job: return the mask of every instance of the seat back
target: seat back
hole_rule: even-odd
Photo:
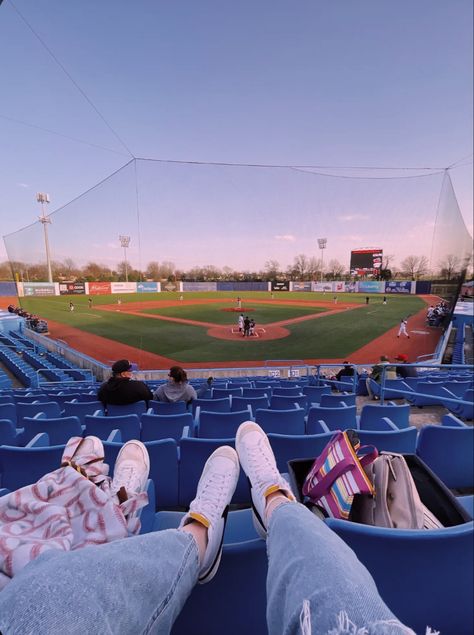
[[[269,433],[268,438],[274,453],[278,468],[280,472],[288,472],[288,461],[295,459],[305,459],[316,458],[322,451],[334,436],[333,432],[313,435],[292,435]]]
[[[338,394],[324,394],[321,396],[320,405],[322,407],[340,407],[340,403],[343,402],[347,406],[356,406],[356,397],[355,393],[345,393],[343,392]]]
[[[201,411],[198,424],[196,430],[196,436],[199,438],[213,439],[218,438],[235,438],[238,429],[241,423],[250,420],[251,416],[249,409],[225,413],[217,413]]]
[[[325,408],[318,406],[313,406],[309,408],[306,429],[306,434],[316,434],[322,432],[318,423],[319,420],[324,421],[330,430],[338,430],[357,429],[356,412],[356,406],[333,408]]]
[[[209,412],[230,412],[230,399],[228,396],[223,398],[217,399],[203,399],[199,398],[192,401],[191,405],[192,411],[193,417],[197,407],[200,406],[201,410],[205,410]]]
[[[257,409],[255,413],[255,420],[262,428],[266,433],[293,434],[305,434],[305,424],[304,419],[305,411],[302,409],[280,410],[268,409]]]
[[[162,402],[154,400],[149,401],[149,408],[152,409],[154,414],[159,415],[175,415],[185,413],[187,410],[187,406],[186,402],[182,401],[174,402]]]
[[[9,419],[0,419],[0,445],[18,446],[16,429],[14,423]]]
[[[59,468],[65,445],[55,446],[27,448],[6,446],[0,446],[0,469],[1,477],[0,486],[13,491],[30,484],[34,483],[47,473],[55,470]]]
[[[145,401],[139,401],[134,403],[125,405],[117,405],[107,404],[107,416],[121,416],[133,414],[140,415],[146,412],[147,409]]]
[[[274,410],[285,410],[295,408],[295,403],[296,404],[305,411],[308,404],[308,400],[307,396],[301,394],[294,396],[282,396],[273,394],[270,400],[270,408]]]
[[[249,405],[254,413],[257,408],[264,408],[264,409],[269,407],[269,401],[268,397],[264,396],[258,397],[240,397],[232,396],[231,403],[231,411],[237,411],[246,409]]]
[[[179,505],[187,507],[194,498],[196,493],[196,489],[205,463],[214,450],[223,445],[228,445],[235,447],[235,439],[222,439],[182,438],[180,445],[179,476]],[[246,478],[243,470],[241,470],[237,486],[232,499],[231,503],[250,504],[250,495]]]
[[[302,389],[300,386],[284,387],[274,387],[272,394],[278,396],[298,396],[302,394]]]
[[[17,408],[15,403],[6,403],[4,404],[0,404],[0,419],[6,419],[12,422],[16,427],[17,423]]]
[[[435,425],[426,425],[420,430],[417,441],[416,454],[429,466],[448,488],[474,488],[474,427],[451,427]]]
[[[360,430],[357,432],[361,445],[374,445],[380,451],[387,451],[405,454],[414,454],[416,449],[417,431],[416,427],[410,427],[398,431],[394,430],[381,431],[365,430]]]
[[[178,450],[176,441],[170,438],[161,440],[144,442],[150,458],[150,469],[149,478],[154,482],[155,490],[156,508],[168,508],[178,506]],[[123,444],[104,441],[105,462],[109,465],[109,474],[113,474],[116,458]]]
[[[320,403],[321,396],[324,394],[331,394],[331,386],[315,386],[311,385],[309,386],[305,386],[301,388],[302,393],[306,395],[308,398],[309,403]]]
[[[17,419],[19,427],[23,427],[23,418],[30,418],[41,412],[45,414],[47,418],[61,418],[61,409],[57,402],[49,402],[29,403],[17,402]]]
[[[410,627],[417,633],[425,633],[428,624],[443,634],[472,633],[474,628],[472,606],[474,570],[473,566],[474,522],[436,530],[427,531],[379,528],[342,520],[328,519],[327,523],[353,550],[372,575],[382,598],[401,622]]]
[[[448,381],[444,383],[444,387],[458,397],[463,397],[465,391],[472,387],[472,381]]]
[[[187,412],[176,414],[142,414],[140,418],[141,426],[141,440],[145,442],[171,438],[179,441],[182,436],[184,427],[189,426],[192,432],[193,422],[192,414]]]
[[[244,387],[242,390],[242,397],[270,397],[272,393],[272,387],[264,388],[250,388]]]
[[[65,401],[63,405],[63,414],[68,417],[71,416],[77,417],[80,420],[81,424],[85,424],[85,415],[93,415],[98,409],[103,415],[103,407],[101,401],[78,402],[80,401]]]
[[[85,431],[84,436],[91,435],[96,436],[103,440],[107,439],[113,429],[120,429],[123,443],[133,439],[140,439],[140,422],[137,414],[130,414],[122,416],[97,416],[85,415]]]
[[[236,387],[232,388],[212,388],[212,399],[219,399],[227,397],[231,395],[242,396],[242,387]]]
[[[26,444],[39,433],[47,433],[49,438],[50,445],[65,445],[72,436],[82,436],[82,429],[80,421],[77,417],[72,416],[70,417],[48,418],[29,418],[25,417],[23,420],[24,432],[22,436],[22,443]]]
[[[407,428],[409,425],[410,405],[383,404],[385,405],[367,403],[362,407],[359,425],[361,429],[368,430],[376,430],[378,422],[385,417],[389,418],[399,429]]]

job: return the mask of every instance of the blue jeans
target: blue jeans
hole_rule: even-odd
[[[115,635],[168,634],[175,620],[197,580],[199,566],[197,545],[190,534],[174,529],[170,529],[71,552],[47,552],[25,567],[0,594],[0,631],[5,635],[86,635],[95,633]],[[271,517],[267,543],[269,562],[267,585],[267,620],[270,635],[318,633],[343,634],[357,632],[356,628],[350,631],[352,622],[359,628],[366,627],[369,635],[405,634],[413,631],[400,624],[379,596],[373,579],[348,546],[320,520],[300,504],[284,504],[277,508]]]

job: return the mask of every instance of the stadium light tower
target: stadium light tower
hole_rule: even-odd
[[[125,277],[127,283],[128,281],[128,266],[126,249],[129,247],[131,238],[129,237],[131,236],[120,235],[119,238],[121,245],[121,246],[124,250],[125,272]]]
[[[36,195],[37,202],[41,204],[42,214],[39,219],[43,226],[46,256],[48,275],[48,279],[49,283],[53,283],[52,274],[50,252],[49,244],[48,231],[47,227],[51,222],[50,217],[45,215],[44,205],[50,203],[50,199],[49,194],[45,193],[38,192]]]
[[[324,249],[326,248],[327,244],[327,239],[325,238],[319,238],[317,239],[319,248],[321,252],[321,273],[320,280],[322,283],[323,279],[323,263]]]

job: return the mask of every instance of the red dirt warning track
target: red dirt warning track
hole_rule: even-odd
[[[169,368],[172,364],[179,364],[180,360],[173,359],[155,354],[102,337],[85,332],[58,322],[48,321],[51,336],[56,339],[61,339],[73,348],[107,365],[118,358],[127,358],[138,364],[139,368],[144,370]],[[349,359],[354,363],[374,363],[382,353],[393,359],[399,353],[405,353],[412,362],[417,356],[434,352],[441,335],[441,330],[427,327],[425,323],[426,308],[410,317],[409,324],[410,339],[397,339],[398,326],[393,328],[353,353]],[[204,299],[196,301],[192,300],[158,302],[144,302],[121,305],[120,310],[124,313],[135,314],[153,319],[160,319],[209,327],[208,334],[213,337],[219,337],[222,330],[227,332],[225,339],[235,339],[239,337],[230,333],[229,326],[225,326],[155,315],[148,315],[141,313],[140,309],[170,306],[177,306],[217,302],[222,300]],[[267,339],[276,339],[289,335],[285,325],[309,319],[319,318],[348,309],[352,310],[364,306],[345,303],[338,304],[337,309],[332,302],[290,301],[278,302],[278,304],[296,305],[301,304],[332,309],[325,312],[278,322],[264,326],[265,330],[274,329]],[[238,362],[203,362],[186,363],[187,368],[211,367],[216,368],[241,367],[254,367],[261,366],[263,362],[250,360]],[[342,362],[344,358],[318,359],[305,359],[309,364]],[[434,303],[440,299],[435,296],[419,296],[428,304]],[[100,310],[117,311],[117,305],[103,305]],[[254,340],[250,338],[242,338],[242,344],[263,339],[259,337]],[[273,300],[263,301],[257,302],[271,304]],[[15,303],[15,297],[8,301]]]

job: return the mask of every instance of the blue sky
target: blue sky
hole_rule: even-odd
[[[1,98],[0,105],[0,176],[2,188],[0,235],[9,234],[37,219],[36,191],[50,192],[50,211],[67,203],[128,161],[130,155],[14,10],[19,10],[135,156],[178,160],[338,166],[447,166],[472,153],[472,3],[468,0],[402,0],[398,2],[246,1],[115,1],[5,0],[0,7]],[[346,262],[350,248],[374,245],[402,257],[416,250],[428,254],[441,176],[397,183],[337,180],[281,170],[265,171],[142,164],[138,166],[140,224],[136,221],[135,174],[128,167],[106,186],[71,206],[67,217],[52,223],[53,257],[114,262],[120,257],[117,233],[132,234],[130,256],[135,265],[165,258],[187,268],[194,263],[256,268],[272,257],[285,266],[299,253],[315,253],[316,238],[323,231],[329,240],[326,256]],[[472,163],[450,172],[464,218],[472,232]],[[0,244],[0,259],[7,257]],[[19,122],[56,132],[50,133]]]

